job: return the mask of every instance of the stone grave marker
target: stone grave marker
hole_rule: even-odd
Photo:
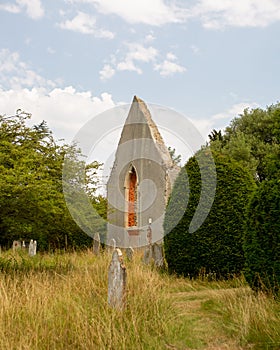
[[[98,232],[97,231],[94,235],[93,242],[93,251],[95,255],[99,255],[100,251],[100,236]]]
[[[120,249],[115,249],[112,255],[112,259],[109,267],[108,274],[108,304],[112,307],[116,309],[121,309],[124,307],[125,303],[126,276],[126,269],[123,263],[122,254]]]
[[[21,242],[19,241],[15,241],[17,240],[13,241],[13,246],[12,247],[13,251],[15,251],[19,249],[21,249]]]
[[[152,245],[147,245],[149,246],[146,246],[144,253],[143,260],[144,264],[149,265],[151,263],[153,255],[152,250]]]
[[[37,246],[37,242],[35,239],[34,242],[32,238],[29,243],[29,251],[28,249],[29,256],[35,256],[36,254]]]
[[[155,266],[160,267],[160,268],[164,266],[164,263],[163,248],[161,244],[154,243],[156,244],[153,244],[153,261],[154,259]]]
[[[35,256],[37,252],[37,242],[38,241],[34,240],[33,245],[33,256]]]
[[[131,261],[133,260],[134,251],[132,247],[128,247],[127,249],[126,247],[126,255],[128,260]]]

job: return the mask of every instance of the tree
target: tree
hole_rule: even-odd
[[[229,156],[238,161],[252,173],[256,181],[260,182],[271,177],[274,174],[279,172],[280,167],[279,163],[280,145],[280,102],[265,109],[257,108],[251,110],[247,109],[238,117],[234,118],[226,129],[224,135],[222,135],[214,130],[210,136],[209,134],[211,148]]]
[[[180,165],[181,159],[181,155],[176,155],[176,151],[174,147],[173,150],[169,145],[168,149],[169,153],[174,164],[175,165]]]
[[[190,230],[190,226],[197,211],[200,200],[202,186],[201,175],[201,169],[206,174],[213,172],[211,160],[211,153],[208,148],[204,148],[188,161],[176,180],[166,211],[164,224],[165,232],[164,242],[165,254],[169,271],[187,276],[196,277],[203,271],[207,273],[214,273],[219,277],[227,277],[241,272],[244,265],[244,256],[242,247],[243,235],[244,209],[255,186],[252,176],[237,163],[228,157],[214,152],[214,158],[216,166],[217,181],[215,198],[209,214],[198,230]],[[178,224],[174,228],[174,220],[178,220],[177,214],[185,204],[186,196],[189,188],[189,198],[187,207]],[[211,198],[207,198],[206,193],[204,201],[211,203]],[[210,193],[210,187],[214,185],[209,181],[207,185]],[[200,210],[202,216],[204,215],[202,206]],[[206,180],[211,177],[203,176]]]
[[[0,244],[9,247],[14,239],[23,239],[28,240],[32,238],[38,240],[38,247],[43,250],[52,247],[61,248],[65,246],[66,236],[68,245],[86,245],[91,244],[91,240],[74,222],[66,206],[62,186],[62,166],[65,154],[71,151],[74,158],[78,159],[78,150],[72,146],[64,145],[60,146],[55,143],[51,132],[45,122],[32,126],[27,126],[27,121],[31,118],[30,114],[18,110],[14,117],[0,116],[0,170],[1,174],[0,179]]]
[[[262,182],[252,198],[248,207],[246,215],[245,230],[244,249],[246,260],[245,268],[244,272],[246,279],[251,287],[255,290],[260,290],[277,294],[280,289],[280,183],[279,179],[274,179]]]

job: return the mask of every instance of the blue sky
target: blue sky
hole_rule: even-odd
[[[167,106],[189,117],[205,138],[213,128],[222,129],[245,108],[264,107],[279,100],[280,54],[280,0],[199,0],[195,1],[135,0],[0,0],[0,114],[12,115],[19,108],[31,113],[34,124],[45,119],[57,138],[65,138],[68,142],[90,117],[122,103],[130,103],[135,94],[147,102]]]

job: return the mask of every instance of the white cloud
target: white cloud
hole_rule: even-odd
[[[32,68],[26,63],[20,60],[20,55],[16,52],[12,52],[7,49],[2,49],[0,52],[0,87],[5,88],[20,89],[24,87],[50,87],[52,88],[56,86],[56,82],[51,81],[46,79],[39,74],[32,70]]]
[[[142,74],[142,69],[136,66],[132,60],[126,59],[126,60],[119,62],[116,67],[118,71],[134,71],[138,73],[138,74]]]
[[[95,17],[89,15],[83,12],[78,12],[78,14],[71,20],[67,20],[58,24],[61,29],[64,29],[82,33],[83,34],[91,34],[98,38],[100,38],[113,39],[115,35],[110,31],[102,29],[97,28],[96,24],[96,20]]]
[[[264,27],[276,21],[280,21],[280,4],[279,0],[234,0],[236,1],[228,0],[200,0],[198,4],[192,8],[192,16],[200,18],[205,28],[214,29],[219,29],[227,26],[244,27]]]
[[[105,65],[100,73],[102,79],[104,72],[104,67],[107,66],[106,69],[107,71],[114,66],[115,70],[122,71],[134,71],[139,74],[142,74],[142,70],[139,66],[139,62],[144,63],[154,62],[158,54],[158,50],[151,46],[146,47],[139,43],[126,43],[125,45],[126,53],[120,58],[115,55],[112,55],[110,61],[110,65]],[[111,78],[108,75],[107,78]]]
[[[148,43],[152,42],[157,38],[152,34],[154,33],[150,33],[146,35],[145,38],[145,42]]]
[[[167,60],[173,61],[177,59],[176,54],[175,56],[172,52],[168,52],[166,56]]]
[[[177,58],[172,52],[168,52],[170,53],[167,53],[166,58],[162,63],[156,64],[154,66],[154,70],[159,72],[161,76],[165,77],[174,75],[176,73],[184,73],[186,70],[186,68],[174,62]]]
[[[101,80],[105,80],[109,79],[114,76],[115,72],[115,70],[111,65],[107,64],[105,64],[103,68],[99,73],[100,73],[100,78]]]
[[[110,77],[114,75],[116,71],[128,71],[135,72],[139,75],[143,73],[142,66],[139,65],[142,63],[152,63],[154,71],[158,71],[161,76],[166,77],[174,75],[176,73],[182,73],[186,71],[186,68],[176,63],[177,57],[174,53],[170,52],[166,53],[166,58],[163,62],[159,63],[160,54],[158,50],[152,46],[146,46],[139,43],[126,43],[125,47],[127,51],[121,58],[118,50],[117,55],[111,55],[110,60],[109,59],[110,64],[106,63],[101,71],[99,72],[101,80],[109,79]]]
[[[91,92],[77,92],[72,86],[61,89],[57,88],[51,90],[34,88],[33,89],[7,90],[0,89],[0,114],[14,115],[17,109],[21,109],[32,114],[31,120],[33,124],[39,123],[43,120],[47,121],[49,127],[54,133],[55,138],[64,138],[66,142],[70,142],[74,136],[84,124],[92,117],[102,112],[115,106],[114,102],[111,95],[107,93],[103,93],[100,97],[93,96]]]
[[[0,10],[6,11],[12,13],[17,14],[15,13],[19,13],[21,12],[21,8],[17,5],[15,4],[11,4],[7,3],[5,4],[0,4]]]
[[[244,109],[249,108],[249,109],[256,108],[259,106],[256,102],[252,102],[248,103],[244,102],[240,102],[240,103],[235,104],[229,108],[229,109],[224,112],[218,113],[212,116],[211,118],[213,121],[224,120],[224,119],[231,120],[236,117],[243,113]]]
[[[239,27],[264,27],[280,20],[280,0],[198,0],[192,5],[179,7],[176,0],[124,0],[120,1],[112,0],[67,0],[71,4],[76,3],[80,4],[85,3],[91,4],[101,13],[105,15],[117,15],[130,24],[144,24],[152,26],[160,26],[171,23],[185,23],[191,19],[200,19],[204,27],[208,29],[221,29],[228,26]]]
[[[35,20],[42,18],[44,15],[44,9],[40,0],[16,0],[16,3],[8,3],[0,5],[0,10],[9,11],[7,12],[15,13],[19,13],[25,11],[27,15],[31,18]]]
[[[114,14],[120,17],[130,24],[135,24],[139,23],[146,24],[153,26],[160,26],[169,23],[180,23],[184,21],[188,14],[187,10],[176,5],[174,0],[169,1],[161,0],[124,0],[120,1],[112,0],[69,0],[70,3],[88,3],[93,4],[98,11],[103,14]]]

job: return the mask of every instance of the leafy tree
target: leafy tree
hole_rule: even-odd
[[[229,156],[233,158],[239,162],[251,172],[258,183],[272,177],[279,172],[280,167],[279,163],[280,145],[280,102],[265,109],[257,108],[251,110],[247,109],[238,117],[233,119],[229,126],[226,129],[224,135],[214,130],[210,136],[209,134],[211,148]]]
[[[202,272],[209,273],[214,273],[219,277],[226,277],[232,274],[240,273],[244,264],[244,256],[242,246],[243,233],[244,211],[255,184],[250,174],[234,161],[227,156],[213,152],[216,167],[217,181],[214,201],[208,216],[197,230],[191,230],[191,225],[199,205],[202,187],[201,172],[204,171],[204,181],[211,178],[212,169],[211,154],[208,148],[204,148],[188,161],[176,180],[167,208],[164,222],[165,234],[164,240],[165,254],[169,271],[187,276],[196,277]],[[186,210],[182,214],[188,195],[189,188],[189,198]],[[211,203],[211,199],[205,194],[204,202]],[[203,210],[208,206],[202,206],[199,210],[204,218]],[[178,224],[174,225],[178,219],[178,211],[182,217]],[[207,184],[209,191],[213,185],[209,180]]]
[[[246,259],[245,270],[245,275],[246,279],[252,288],[256,290],[261,290],[277,294],[280,289],[280,183],[279,179],[270,180],[262,182],[252,198],[249,205],[246,215],[244,250]]]
[[[62,166],[65,154],[71,152],[74,158],[78,159],[78,151],[74,147],[66,145],[60,146],[55,143],[51,132],[45,122],[32,126],[27,125],[31,115],[18,110],[16,115],[11,117],[0,116],[0,207],[0,245],[11,246],[13,239],[23,239],[28,240],[32,238],[37,240],[39,249],[46,249],[50,247],[63,248],[66,242],[71,246],[89,245],[91,240],[74,222],[66,206],[62,186]]]

